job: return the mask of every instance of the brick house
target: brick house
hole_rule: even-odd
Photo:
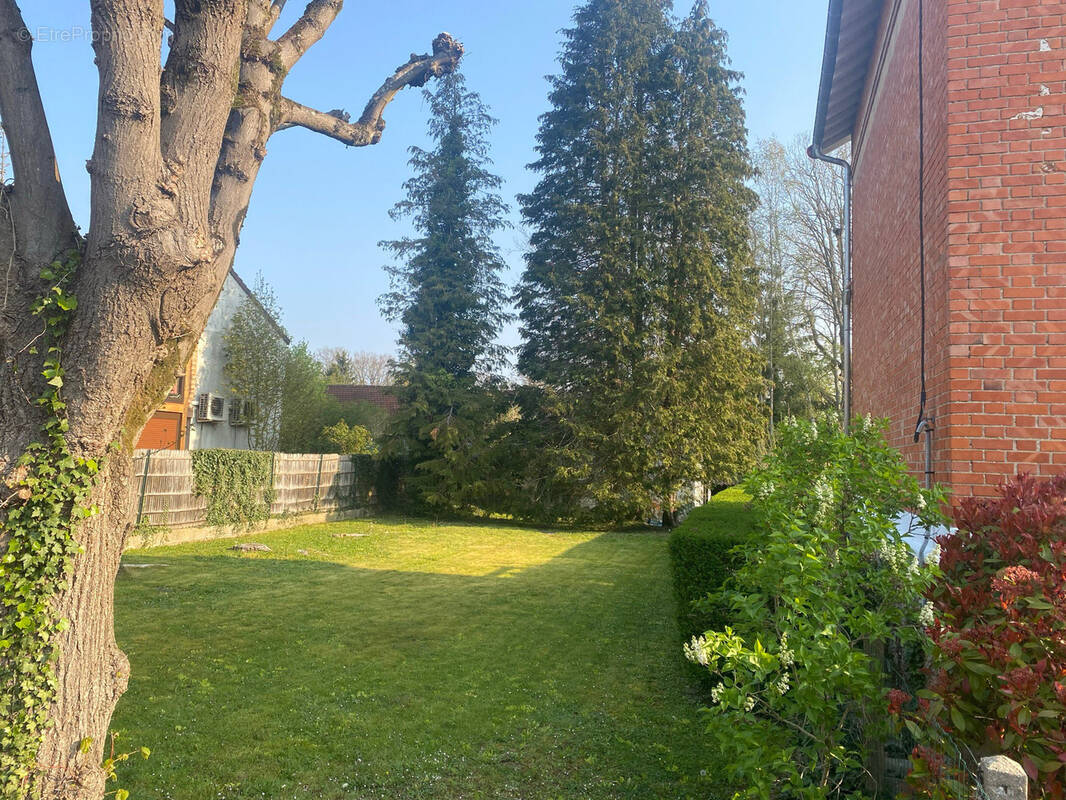
[[[1066,471],[1066,136],[1063,104],[1066,85],[1066,5],[1048,0],[830,0],[813,147],[827,153],[849,141],[852,146],[852,404],[854,413],[889,417],[891,443],[901,449],[915,472],[925,471],[925,441],[914,442],[919,415],[923,358],[934,477],[959,496],[989,494],[1003,478],[1022,470],[1045,476]]]

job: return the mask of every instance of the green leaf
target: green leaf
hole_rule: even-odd
[[[949,711],[951,720],[953,725],[960,733],[966,731],[967,727],[966,719],[956,706],[951,706]]]

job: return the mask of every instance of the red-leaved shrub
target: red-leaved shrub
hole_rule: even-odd
[[[926,596],[933,603],[935,623],[928,629],[934,645],[926,689],[919,693],[919,719],[924,718],[924,730],[939,729],[977,755],[1003,753],[1022,763],[1038,796],[1063,799],[1066,782],[1066,476],[1040,481],[1022,474],[1005,484],[997,498],[963,500],[954,515],[957,534],[940,538],[942,579],[934,583]],[[915,752],[916,773],[934,772],[924,745]]]

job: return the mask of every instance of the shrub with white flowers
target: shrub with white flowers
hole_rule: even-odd
[[[860,419],[847,437],[829,420],[820,423],[792,422],[781,429],[777,450],[747,484],[760,523],[740,569],[715,600],[731,607],[733,626],[694,638],[685,648],[686,656],[719,677],[711,696],[709,732],[725,755],[741,797],[815,800],[864,796],[863,741],[889,730],[885,681],[879,662],[867,653],[870,643],[889,640],[916,641],[924,634],[918,618],[924,609],[922,594],[936,568],[920,568],[894,522],[899,511],[910,510],[931,524],[940,523],[941,491],[925,492],[907,471],[899,454],[884,444],[881,425]]]

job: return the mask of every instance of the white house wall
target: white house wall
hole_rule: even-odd
[[[224,342],[224,336],[233,317],[240,307],[246,294],[231,272],[227,276],[217,302],[209,318],[196,350],[193,402],[188,440],[190,449],[224,448],[239,449],[249,449],[249,435],[247,426],[231,426],[228,421],[229,403],[232,393],[224,371],[227,360]],[[226,398],[226,420],[213,422],[196,422],[196,405],[202,393],[212,393]]]

